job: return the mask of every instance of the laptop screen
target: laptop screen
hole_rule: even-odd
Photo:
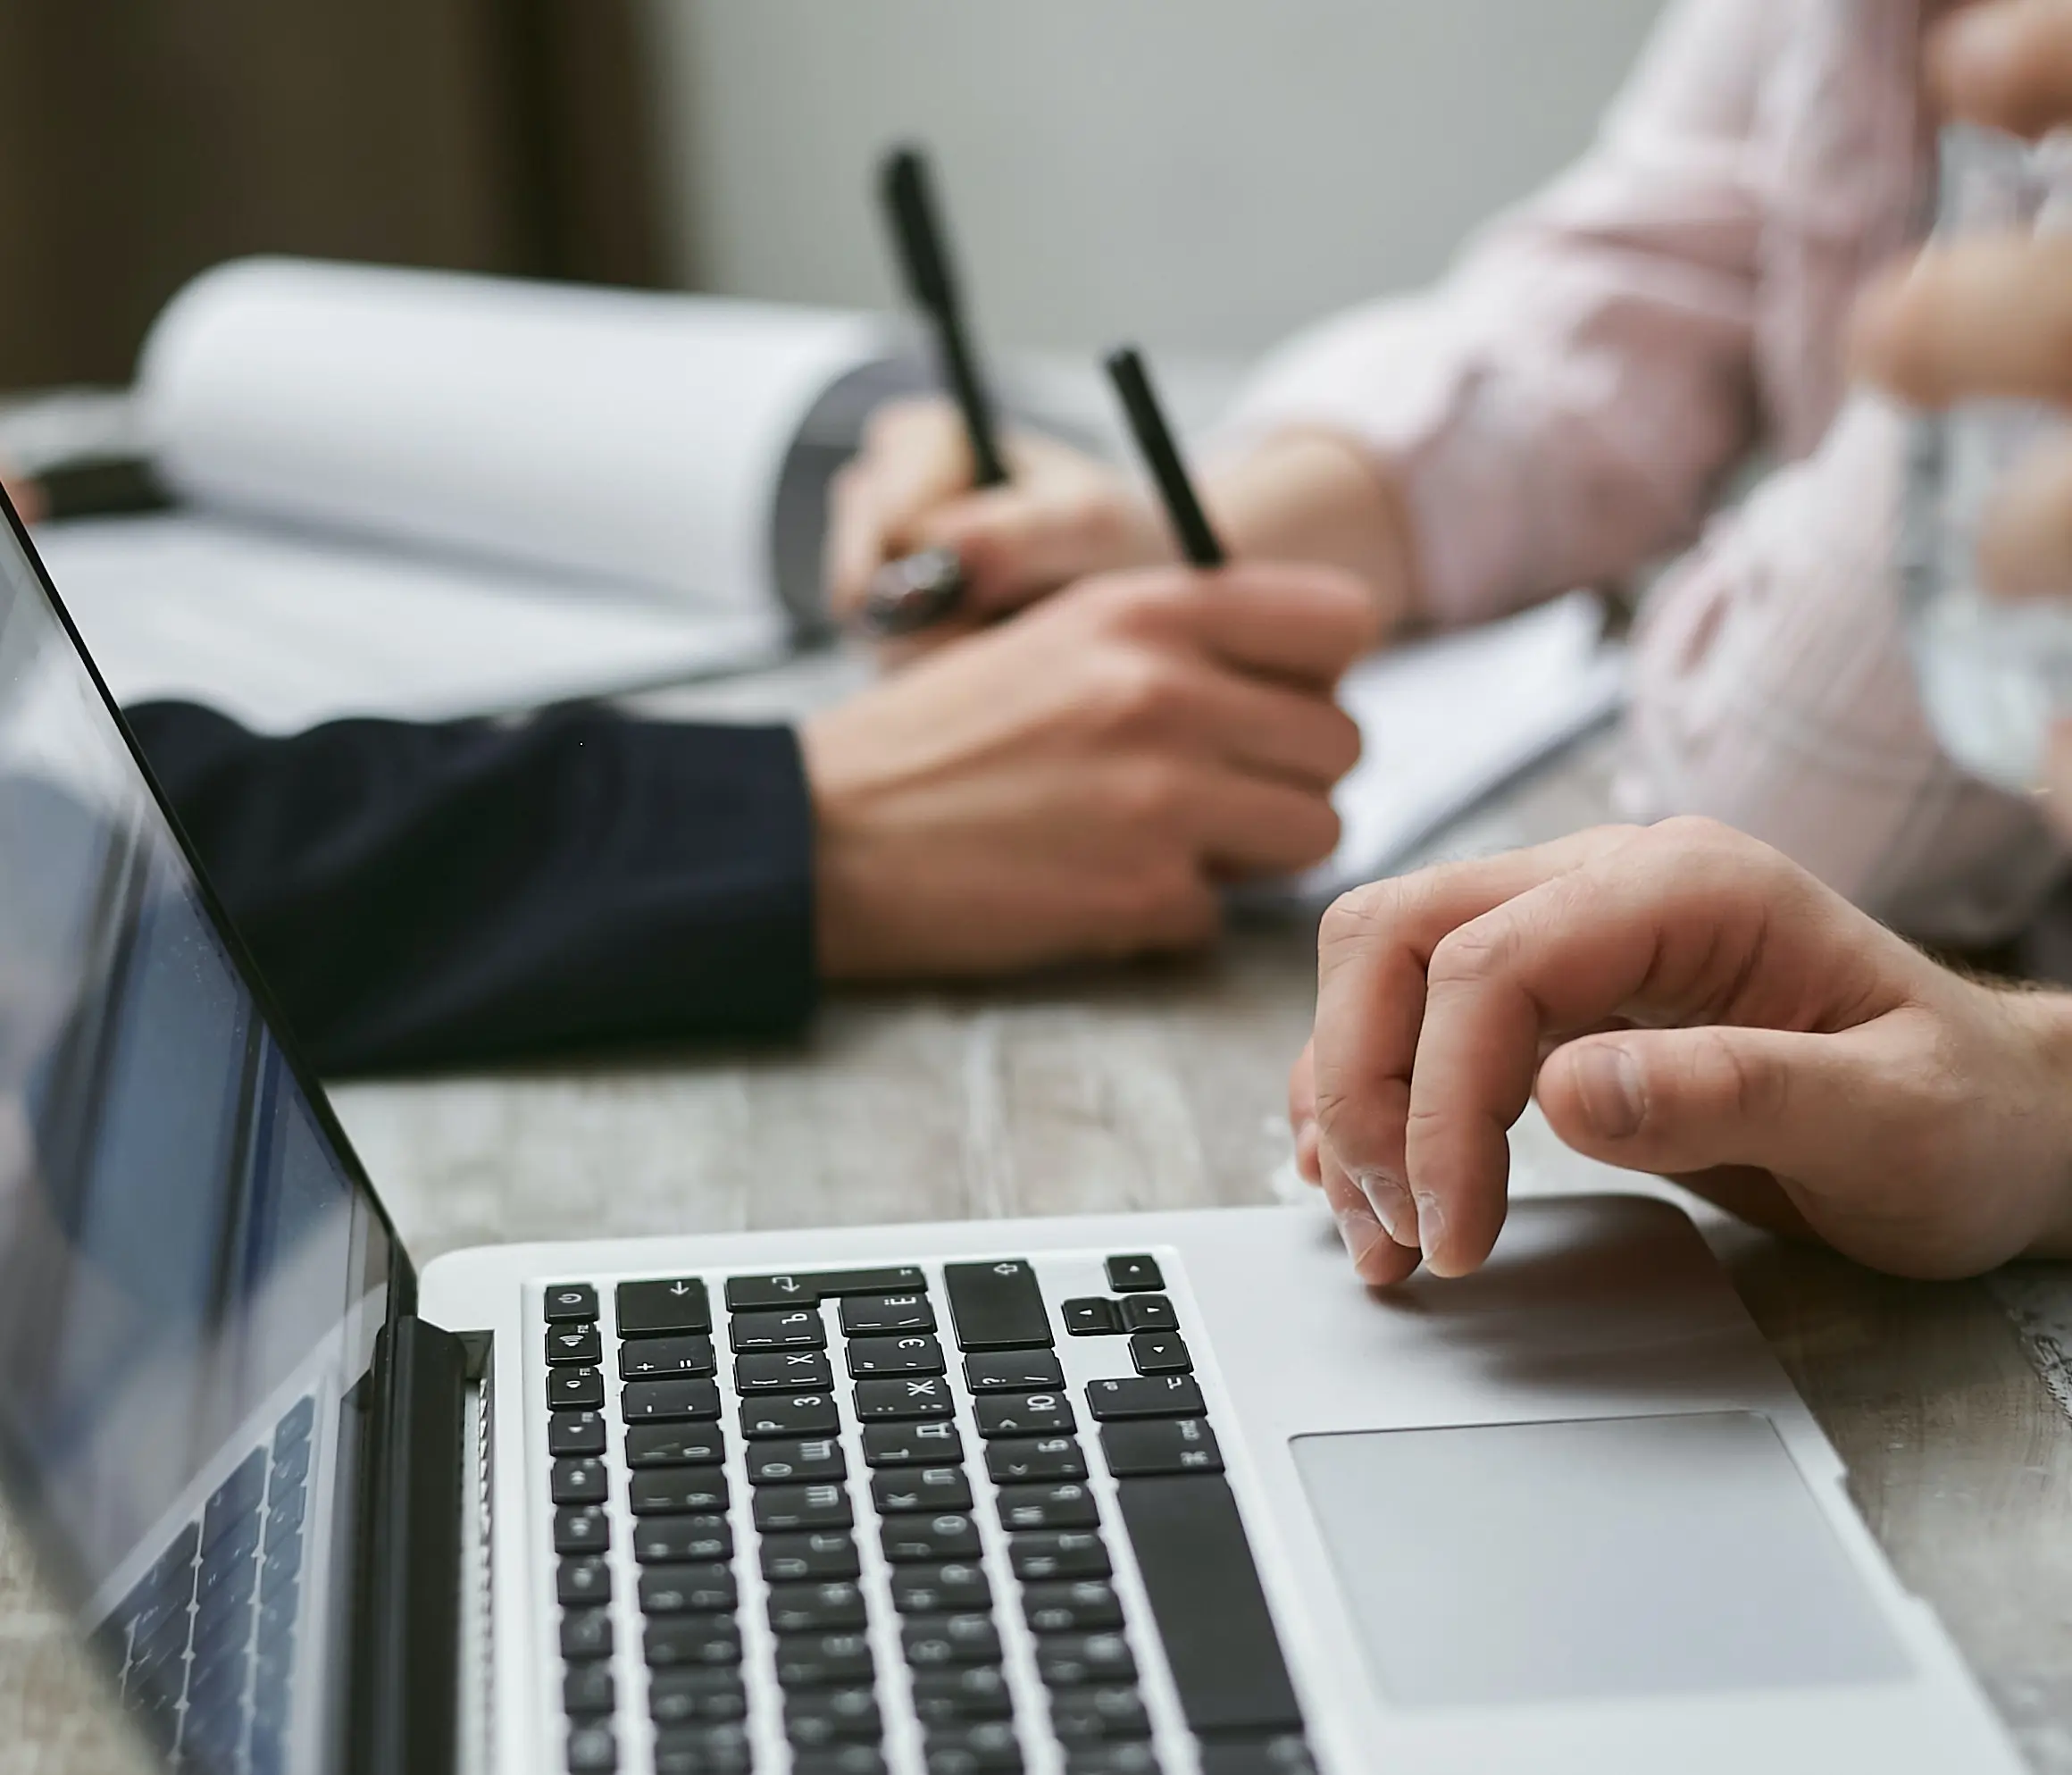
[[[398,1263],[383,1219],[290,1068],[218,932],[179,845],[13,531],[0,518],[0,1445],[9,1496],[148,1738],[189,1770],[304,1774],[333,1767],[343,1698],[349,1538],[358,1517],[358,1395]]]

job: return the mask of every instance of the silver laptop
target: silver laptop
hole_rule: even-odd
[[[443,1258],[420,1276],[176,835],[12,513],[0,545],[0,1446],[6,1487],[138,1731],[171,1765],[204,1775],[586,1774],[1355,1775],[1357,1771],[2013,1771],[2018,1761],[1934,1618],[1903,1593],[1846,1499],[1839,1464],[1687,1221],[1660,1202],[1609,1198],[1520,1203],[1483,1275],[1369,1296],[1310,1214],[1277,1210],[489,1248]]]

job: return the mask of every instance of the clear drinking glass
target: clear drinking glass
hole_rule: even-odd
[[[1975,549],[1980,523],[2009,472],[2038,446],[2072,434],[2072,414],[2043,403],[1976,401],[1915,418],[1910,428],[1900,565],[1910,651],[1929,718],[1949,754],[1968,771],[2012,791],[2027,791],[2040,787],[2048,731],[2054,716],[2072,714],[2072,584],[2065,600],[2002,602],[1983,590]],[[1951,125],[1942,131],[1934,235],[1941,240],[1981,234],[2072,233],[2072,134],[2059,132],[2035,145],[1970,125]]]

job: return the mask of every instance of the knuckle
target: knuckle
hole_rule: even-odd
[[[1185,799],[1188,774],[1175,761],[1153,756],[1129,759],[1118,768],[1114,780],[1117,816],[1130,825],[1163,830],[1174,820]]]
[[[1787,1112],[1790,1086],[1788,1068],[1759,1061],[1722,1030],[1707,1030],[1700,1035],[1703,1073],[1709,1083],[1709,1107],[1716,1114],[1741,1120],[1761,1122],[1777,1119]]]
[[[1427,978],[1434,990],[1449,985],[1475,988],[1501,975],[1516,959],[1516,942],[1509,929],[1479,919],[1449,932],[1434,946],[1427,969]]]
[[[865,422],[862,438],[866,454],[900,448],[928,430],[940,429],[941,418],[939,403],[926,399],[905,398],[885,402],[873,410]]]
[[[1127,728],[1157,721],[1179,701],[1185,677],[1177,662],[1157,650],[1143,648],[1116,648],[1109,653],[1101,668],[1098,701],[1099,710],[1108,726]]]
[[[1339,895],[1325,910],[1319,926],[1319,950],[1328,958],[1345,950],[1358,949],[1383,937],[1401,908],[1403,892],[1398,882],[1390,879],[1357,887]]]

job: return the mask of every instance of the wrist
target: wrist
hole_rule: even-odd
[[[2056,991],[2017,990],[1997,992],[2018,1034],[2040,1124],[2037,1133],[2041,1184],[2035,1206],[2034,1233],[2021,1254],[2034,1257],[2072,1257],[2072,994]]]
[[[1359,442],[1333,431],[1317,430],[1279,432],[1249,454],[1205,477],[1205,501],[1227,545],[1240,558],[1312,561],[1345,568],[1357,575],[1374,595],[1384,637],[1416,621],[1423,612],[1416,582],[1416,556],[1407,502],[1396,478]]]

